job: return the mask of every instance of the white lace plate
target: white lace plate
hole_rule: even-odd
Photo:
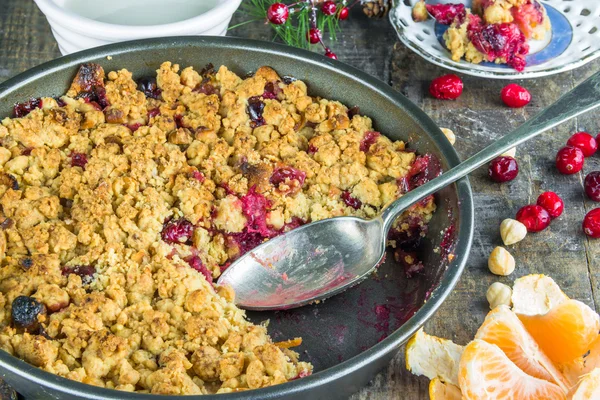
[[[600,56],[600,0],[542,0],[552,24],[552,31],[545,41],[530,40],[530,53],[527,57],[527,65],[523,72],[519,72],[505,65],[490,63],[473,64],[462,60],[458,62],[453,61],[441,38],[446,27],[430,19],[424,22],[414,22],[411,15],[412,7],[419,0],[394,0],[394,6],[390,13],[390,21],[395,28],[400,40],[411,50],[432,63],[454,71],[470,75],[498,79],[518,79],[542,77],[578,68]],[[470,7],[471,0],[440,0],[427,2],[431,4],[440,3],[463,3]]]

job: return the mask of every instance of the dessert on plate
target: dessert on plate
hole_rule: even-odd
[[[97,64],[82,64],[66,95],[56,98],[42,97],[14,105],[14,115],[0,123],[0,349],[41,368],[66,378],[106,388],[155,394],[198,394],[221,393],[266,387],[311,375],[312,366],[290,349],[302,343],[299,338],[273,343],[265,326],[250,323],[236,306],[231,288],[214,286],[214,281],[232,261],[266,240],[308,222],[341,215],[374,216],[398,196],[440,174],[440,164],[431,154],[418,155],[402,141],[392,141],[374,130],[370,119],[338,102],[309,95],[306,84],[263,66],[245,80],[223,66],[216,71],[211,64],[199,71],[164,62],[155,76],[135,79],[126,69],[107,73]],[[389,241],[408,276],[423,270],[413,252],[436,206],[431,196],[405,212],[394,224]]]
[[[477,64],[485,61],[506,64],[520,72],[526,67],[526,56],[529,52],[528,39],[543,40],[551,28],[550,21],[543,5],[537,0],[473,0],[472,9],[467,8],[462,4],[443,4],[431,5],[420,1],[413,7],[413,18],[417,21],[425,21],[430,13],[439,23],[450,26],[444,34],[445,43],[454,61],[460,61],[463,57],[466,61]]]

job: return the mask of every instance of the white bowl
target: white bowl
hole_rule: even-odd
[[[116,42],[155,37],[191,35],[214,35],[224,36],[232,16],[239,6],[242,0],[217,0],[215,6],[209,10],[199,15],[194,15],[192,10],[188,19],[177,22],[154,25],[125,25],[102,22],[80,15],[64,7],[65,0],[34,0],[45,15],[49,23],[60,50],[63,55],[90,48]],[[196,0],[200,2],[205,0]]]

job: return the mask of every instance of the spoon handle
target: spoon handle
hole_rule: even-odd
[[[407,193],[389,205],[382,213],[384,232],[387,233],[396,217],[408,207],[454,182],[508,150],[556,126],[581,114],[600,106],[600,72],[598,72],[563,96],[554,103],[527,121],[515,130],[498,140],[440,176]]]

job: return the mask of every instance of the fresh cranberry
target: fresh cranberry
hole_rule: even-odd
[[[518,174],[519,170],[517,162],[513,157],[507,156],[500,156],[490,162],[488,173],[489,177],[496,182],[501,183],[510,181],[516,178]]]
[[[530,92],[526,89],[517,84],[511,83],[503,88],[501,92],[501,98],[504,103],[509,107],[514,108],[520,108],[526,106],[531,100],[531,96]]]
[[[520,222],[524,224],[529,232],[538,232],[548,227],[550,223],[551,219],[549,213],[542,207],[538,205],[528,205],[521,208],[516,215],[516,219]]]
[[[289,9],[285,4],[281,3],[274,3],[268,7],[267,12],[267,17],[268,21],[276,25],[280,25],[285,23],[289,16]]]
[[[364,136],[360,143],[360,151],[364,152],[368,152],[370,148],[377,140],[381,134],[379,132],[373,131],[367,131]]]
[[[295,188],[301,188],[304,183],[306,177],[306,173],[302,171],[288,166],[276,168],[270,179],[270,182],[274,187],[279,188],[280,184],[286,184],[291,187],[286,192],[294,191]],[[293,186],[293,181],[299,182]]]
[[[337,6],[335,2],[329,0],[322,3],[321,10],[324,15],[333,15],[335,14],[337,10]]]
[[[582,223],[582,227],[586,235],[595,238],[600,238],[600,208],[596,208],[587,213]]]
[[[341,20],[346,20],[349,16],[349,9],[348,7],[344,7],[342,8],[341,8],[338,14],[338,19]]]
[[[596,201],[600,201],[600,171],[593,171],[588,174],[585,178],[584,183],[584,188],[587,195],[591,200]]]
[[[209,283],[213,283],[213,279],[212,274],[208,269],[202,262],[200,258],[196,255],[186,258],[186,262],[194,269],[202,274]]]
[[[445,25],[450,25],[458,18],[459,21],[463,21],[466,15],[466,10],[464,4],[434,4],[436,5],[427,4],[426,7],[428,12],[435,18],[438,23]]]
[[[346,191],[342,192],[341,197],[345,204],[350,207],[356,209],[360,209],[362,206],[362,202],[358,199],[352,196],[349,191]]]
[[[247,110],[251,120],[251,127],[253,128],[261,126],[265,124],[265,121],[262,114],[264,110],[265,105],[263,101],[261,100],[259,96],[253,96],[248,99],[248,103]]]
[[[85,170],[86,165],[88,162],[87,155],[84,153],[80,153],[75,152],[71,153],[71,166],[75,167],[76,166],[80,167]]]
[[[598,148],[598,144],[595,138],[591,135],[585,132],[579,132],[572,135],[567,141],[567,145],[578,148],[582,151],[585,157],[589,157],[595,154]]]
[[[71,274],[78,275],[81,279],[83,284],[88,284],[92,282],[94,274],[97,272],[94,266],[88,265],[78,265],[70,267],[65,266],[61,268],[62,275],[67,276]]]
[[[312,44],[316,44],[320,42],[321,40],[321,33],[319,29],[315,28],[311,28],[307,33],[307,37],[308,41]]]
[[[337,60],[337,55],[328,48],[326,48],[325,51],[325,56],[332,59]]]
[[[148,110],[148,118],[152,118],[157,116],[160,115],[160,110],[157,106],[157,108],[155,108]]]
[[[556,157],[556,165],[559,171],[563,174],[568,174],[566,175],[574,174],[578,172],[583,168],[584,160],[584,154],[580,148],[570,146],[566,146],[559,150]]]
[[[152,77],[143,77],[137,80],[137,89],[145,94],[146,98],[161,99],[161,94],[162,92],[160,88],[158,88],[156,78]]]
[[[42,100],[39,98],[32,98],[28,101],[14,104],[13,109],[13,115],[17,118],[21,118],[25,116],[35,109],[42,107]]]
[[[463,83],[460,77],[456,75],[452,74],[448,74],[437,78],[432,81],[429,90],[430,94],[434,97],[438,99],[449,100],[456,99],[462,94],[463,88]]]
[[[540,206],[546,210],[552,219],[557,218],[561,215],[564,209],[564,203],[562,199],[554,192],[549,191],[543,193],[538,197],[537,201],[537,205]]]
[[[188,243],[192,238],[194,227],[191,222],[184,218],[175,219],[169,218],[164,222],[162,231],[161,232],[161,239],[167,243]]]

